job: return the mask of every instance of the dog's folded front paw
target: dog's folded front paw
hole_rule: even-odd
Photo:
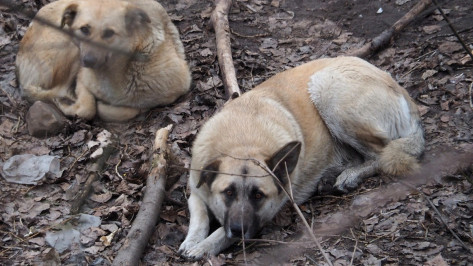
[[[191,260],[197,260],[203,258],[206,254],[210,253],[209,250],[211,248],[206,246],[205,243],[201,242],[200,243],[195,240],[185,240],[181,245],[178,251],[179,255]]]

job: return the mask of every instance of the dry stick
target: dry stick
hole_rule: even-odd
[[[165,193],[166,169],[167,137],[173,125],[170,125],[157,131],[153,149],[153,155],[151,161],[150,172],[147,178],[145,191],[140,209],[124,242],[113,262],[113,265],[139,265],[140,258],[152,233],[152,231],[158,219]]]
[[[349,266],[352,266],[353,264],[354,259],[358,243],[358,237],[357,239],[353,232],[352,228],[350,228],[350,231],[354,239],[356,240],[354,249],[353,251],[351,260]]]
[[[434,3],[436,7],[442,16],[445,20],[452,31],[461,44],[464,49],[468,54],[471,58],[473,61],[473,55],[472,53],[465,43],[456,30],[453,26],[453,25],[445,14],[436,0],[433,0]]]
[[[473,110],[473,99],[472,92],[473,82],[472,82],[469,87],[469,100],[470,106]]]
[[[349,53],[348,55],[360,57],[366,57],[371,54],[377,51],[388,44],[393,36],[397,34],[411,22],[422,12],[432,3],[432,0],[420,0],[415,6],[392,26],[384,31],[370,42],[366,44],[362,47],[356,50]]]
[[[449,231],[453,236],[460,244],[463,248],[473,254],[473,250],[468,247],[448,225],[448,224],[444,219],[442,215],[439,210],[438,210],[430,199],[425,193],[421,192],[424,198],[428,201],[430,205],[438,216],[442,223],[446,226]],[[416,188],[418,192],[420,190]]]
[[[228,15],[232,2],[231,0],[215,0],[215,7],[211,15],[211,19],[215,32],[216,38],[217,52],[219,65],[222,73],[222,77],[226,92],[226,98],[229,100],[239,97],[241,93],[237,82],[235,70],[232,57],[230,41],[230,29],[228,19]]]
[[[332,261],[331,263],[330,259],[322,247],[320,243],[313,232],[312,229],[303,215],[300,209],[295,202],[292,196],[292,188],[290,193],[289,193],[280,181],[270,169],[263,163],[256,159],[250,159],[254,162],[265,171],[274,178],[274,179],[282,189],[285,193],[289,199],[293,207],[296,211],[300,217],[310,234],[312,238],[321,252],[324,258],[330,266],[333,266]],[[288,182],[290,185],[290,180],[288,175]],[[276,164],[277,165],[280,163],[282,159]],[[286,173],[287,171],[287,165],[286,167]],[[291,152],[290,150],[288,154]]]
[[[402,180],[399,180],[400,183],[414,190],[415,190],[426,199],[434,211],[439,217],[440,220],[445,226],[453,236],[460,244],[463,248],[473,254],[473,250],[468,247],[449,226],[447,222],[444,219],[442,215],[430,199],[423,191],[411,184]]]
[[[75,215],[73,214],[78,214],[81,207],[90,194],[93,183],[98,180],[101,171],[103,171],[106,162],[112,153],[117,151],[112,142],[105,147],[103,147],[103,152],[88,168],[91,172],[88,177],[86,182],[83,187],[79,191],[78,193],[73,199],[70,210],[70,214]]]

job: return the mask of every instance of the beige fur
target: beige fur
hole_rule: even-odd
[[[40,100],[54,102],[67,116],[77,116],[91,120],[97,113],[101,119],[109,121],[125,121],[150,108],[171,103],[189,90],[191,78],[178,32],[166,12],[160,4],[152,0],[131,0],[127,1],[115,0],[60,0],[44,6],[36,16],[47,20],[58,28],[62,28],[63,32],[33,20],[21,42],[16,62],[19,80],[25,97],[31,101]]]
[[[273,217],[287,200],[285,193],[278,187],[278,183],[257,164],[261,163],[272,170],[287,190],[291,187],[296,203],[302,203],[315,192],[321,179],[331,179],[337,189],[343,191],[354,188],[364,177],[383,171],[390,173],[404,173],[414,168],[417,163],[416,158],[422,153],[424,141],[417,108],[407,93],[385,72],[360,59],[351,57],[316,60],[278,74],[228,104],[202,127],[193,145],[190,178],[188,183],[191,193],[189,200],[190,222],[188,235],[179,250],[182,255],[191,259],[197,259],[207,254],[216,254],[234,242],[234,238],[251,238],[267,222]],[[209,209],[222,226],[209,236]]]

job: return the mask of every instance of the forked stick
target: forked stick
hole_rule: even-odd
[[[228,19],[228,14],[233,0],[215,0],[215,7],[211,15],[211,20],[215,31],[218,60],[226,92],[226,98],[229,100],[239,97],[241,93],[237,82],[235,70],[232,57],[230,41],[230,31]]]
[[[167,143],[168,135],[173,125],[169,125],[157,131],[153,149],[153,155],[151,161],[150,172],[147,178],[146,185],[146,190],[144,194],[140,209],[123,244],[114,260],[113,265],[139,265],[140,258],[146,246],[158,219],[165,192],[166,172],[166,163]]]
[[[384,31],[370,42],[366,44],[362,47],[353,51],[348,53],[348,55],[355,56],[363,58],[371,54],[376,52],[380,49],[387,45],[393,37],[395,35],[399,33],[403,29],[411,22],[432,3],[432,0],[420,0],[414,7],[394,24],[389,28]]]

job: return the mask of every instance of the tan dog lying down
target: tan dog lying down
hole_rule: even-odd
[[[65,115],[76,116],[91,120],[97,113],[103,120],[118,121],[125,121],[134,117],[142,111],[160,105],[170,104],[189,90],[191,77],[185,58],[183,46],[180,40],[178,31],[161,5],[153,0],[132,0],[128,1],[114,0],[59,0],[43,7],[36,16],[43,18],[72,35],[67,34],[34,20],[31,24],[21,42],[16,61],[17,71],[24,96],[31,101],[40,100],[54,102]]]
[[[278,184],[255,160],[272,169],[285,189],[292,188],[295,201],[299,204],[305,201],[316,191],[320,180],[333,180],[334,187],[342,191],[354,188],[366,177],[382,172],[389,174],[402,174],[416,168],[418,156],[423,152],[424,146],[423,132],[417,108],[405,90],[401,87],[385,72],[358,58],[348,57],[316,60],[278,74],[228,104],[202,127],[193,145],[189,185],[191,192],[189,200],[190,222],[188,234],[179,251],[184,257],[197,260],[206,254],[216,254],[230,245],[238,238],[252,238],[266,222],[270,221],[288,199]],[[209,210],[222,226],[209,235]]]

